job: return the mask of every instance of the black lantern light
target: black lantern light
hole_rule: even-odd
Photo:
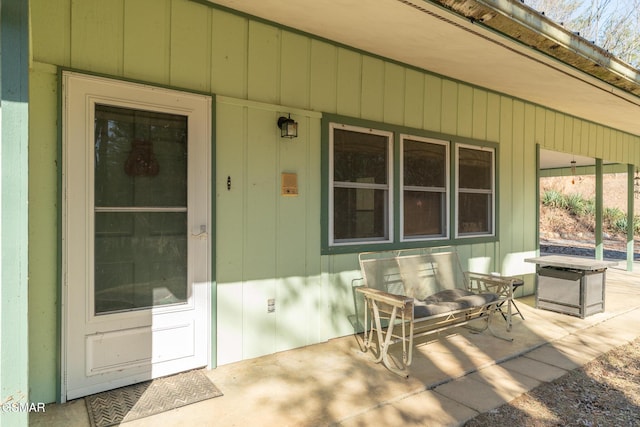
[[[288,118],[283,116],[279,117],[278,122],[277,121],[278,126],[281,130],[281,137],[289,138],[293,138],[297,137],[297,122],[290,118],[290,113]]]

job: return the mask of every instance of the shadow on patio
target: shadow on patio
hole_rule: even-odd
[[[279,425],[312,426],[338,424],[352,426],[381,425],[460,425],[479,413],[488,411],[547,381],[555,379],[615,347],[625,344],[640,335],[640,282],[637,275],[613,267],[607,271],[606,311],[583,319],[566,315],[534,309],[534,297],[518,298],[517,303],[525,318],[514,317],[513,342],[505,342],[486,333],[474,334],[461,327],[422,342],[416,349],[408,379],[402,379],[371,360],[371,354],[361,352],[362,337],[347,336],[324,343],[222,366],[206,373],[225,395],[126,424],[132,426],[184,425],[215,426],[264,426]],[[89,426],[84,400],[80,399],[63,405],[48,405],[45,413],[31,414],[30,425]],[[494,319],[497,331],[501,319]]]

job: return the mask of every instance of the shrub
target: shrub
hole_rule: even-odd
[[[585,200],[584,214],[588,216],[595,216],[595,199],[587,199],[589,200]]]
[[[611,223],[614,230],[615,231],[619,233],[626,233],[627,229],[627,220],[626,216],[621,218],[617,218]]]
[[[556,190],[547,190],[542,194],[541,203],[547,207],[563,209],[567,210],[571,215],[579,217],[591,217],[595,216],[595,199],[584,199],[582,195],[578,193],[574,193],[565,195]],[[605,207],[603,210],[603,221],[611,232],[620,233],[626,233],[627,225],[627,220],[626,213],[618,208],[611,208]],[[634,215],[633,228],[635,235],[640,235],[640,215]]]
[[[624,234],[627,232],[627,218],[624,214],[620,217],[616,218],[610,222],[612,228],[617,232]],[[640,235],[640,216],[635,215],[633,221],[633,231],[634,235]]]
[[[613,208],[605,207],[603,210],[603,223],[608,224],[611,231],[619,233],[626,233],[627,221],[626,214],[618,208]]]
[[[543,193],[542,202],[545,206],[557,208],[562,208],[562,209],[566,208],[566,200],[563,194],[555,190],[547,190]]]
[[[623,211],[618,208],[614,208],[606,207],[603,210],[603,218],[605,221],[609,221],[612,223],[622,218],[626,219],[626,215]]]
[[[581,216],[585,215],[587,210],[586,205],[587,204],[585,200],[581,194],[573,193],[565,196],[566,203],[566,208],[572,215],[577,216]]]

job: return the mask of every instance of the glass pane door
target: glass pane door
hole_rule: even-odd
[[[183,116],[104,105],[96,105],[94,126],[95,138],[94,214],[95,218],[94,265],[94,313],[98,315],[186,302],[188,296],[187,247],[187,117]]]

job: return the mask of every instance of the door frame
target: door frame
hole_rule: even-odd
[[[59,113],[60,125],[58,163],[60,167],[58,175],[59,199],[59,278],[60,282],[59,287],[59,350],[58,401],[63,403],[67,400],[68,390],[67,386],[69,342],[69,320],[68,263],[68,204],[66,179],[67,171],[68,130],[66,124],[66,93],[64,82],[70,77],[108,83],[140,90],[160,91],[182,97],[198,97],[206,99],[208,104],[204,124],[206,128],[205,141],[208,158],[206,169],[203,173],[206,181],[204,194],[199,195],[206,207],[206,212],[208,228],[207,233],[206,255],[196,257],[206,263],[206,298],[202,298],[198,304],[205,305],[205,336],[198,336],[198,339],[206,340],[206,366],[209,370],[215,366],[216,338],[216,325],[214,312],[216,305],[216,289],[214,280],[215,238],[215,210],[213,204],[215,154],[214,136],[215,96],[191,91],[155,86],[148,84],[105,77],[70,70],[60,69],[59,75],[60,81],[59,87],[60,91]],[[197,236],[187,229],[187,235]]]

